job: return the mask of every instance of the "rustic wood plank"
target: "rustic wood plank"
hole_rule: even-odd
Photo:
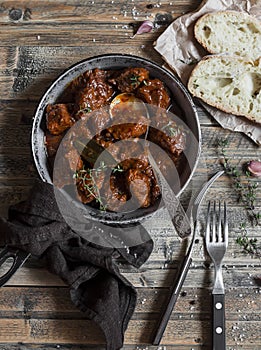
[[[161,287],[167,287],[171,286],[175,277],[177,270],[170,265],[161,263],[159,267],[142,266],[139,270],[122,265],[121,268],[122,274],[136,287],[144,287],[144,286],[152,288]],[[8,282],[7,286],[56,286],[65,286],[64,282],[57,276],[49,272],[43,267],[28,268],[25,263],[25,266],[19,269]],[[257,260],[247,267],[241,265],[226,265],[226,269],[224,271],[224,283],[227,288],[233,288],[239,286],[246,288],[258,286],[258,282],[255,278],[259,276],[260,272],[260,264]],[[203,288],[211,288],[213,284],[214,271],[213,267],[209,269],[204,268],[200,269],[192,266],[190,269],[184,284],[184,288],[195,288],[200,285]],[[11,266],[7,263],[1,270],[1,275]]]
[[[119,52],[117,48],[118,44],[125,45],[125,50],[134,54],[135,48],[141,45],[145,45],[152,44],[166,28],[166,26],[161,27],[150,33],[146,33],[141,40],[140,36],[133,38],[133,31],[132,26],[120,25],[112,23],[103,23],[99,24],[99,30],[95,23],[85,23],[77,24],[73,22],[68,28],[68,25],[46,24],[43,26],[38,26],[37,29],[34,25],[18,26],[1,26],[1,46],[34,46],[38,45],[45,46],[61,45],[66,46],[70,41],[70,46],[79,46],[92,45],[95,43],[98,51],[103,51],[99,45],[109,45],[113,48],[115,52]],[[56,30],[58,26],[60,30]]]
[[[11,343],[15,342],[40,343],[57,343],[62,344],[66,343],[81,344],[100,344],[104,343],[103,335],[93,323],[87,320],[72,320],[30,319],[19,320],[21,319],[1,319],[0,322],[1,329],[0,342]],[[201,344],[210,344],[211,325],[209,321],[185,320],[181,323],[180,320],[170,320],[162,340],[162,345],[176,345],[180,344],[190,346]],[[255,335],[259,333],[259,322],[251,321],[246,322],[240,321],[236,325],[232,322],[227,322],[227,346],[234,344],[236,338],[242,344],[250,344],[257,345],[259,340]],[[144,322],[136,320],[131,320],[125,335],[125,344],[149,344],[155,324],[154,320]],[[236,326],[236,330],[232,329]]]
[[[80,23],[93,22],[97,23],[108,22],[123,22],[127,23],[131,20],[133,21],[156,17],[167,13],[169,21],[175,18],[185,12],[195,10],[200,3],[200,0],[192,2],[188,0],[182,1],[172,1],[164,0],[158,3],[147,1],[134,1],[114,0],[116,1],[106,0],[84,1],[75,3],[75,1],[49,1],[48,4],[40,1],[35,1],[29,5],[27,1],[21,1],[17,2],[8,0],[1,5],[0,20],[0,24],[15,24],[21,26],[31,24],[35,25],[45,23]]]
[[[4,287],[0,289],[0,314],[2,318],[67,318],[76,318],[83,319],[87,317],[77,309],[72,303],[70,297],[68,288],[40,288],[36,287],[30,288],[22,287],[18,288],[14,287]],[[237,288],[231,288],[226,291],[227,320],[243,321],[246,320],[255,321],[261,319],[252,311],[259,312],[261,305],[258,287],[250,289],[239,287]],[[192,314],[198,319],[210,319],[210,313],[209,305],[211,301],[210,290],[199,288],[186,288],[179,298],[174,311],[171,316],[172,319],[190,319]],[[162,307],[165,302],[169,292],[167,288],[154,288],[153,290],[143,287],[137,289],[138,295],[134,318],[138,319],[139,317],[157,319]],[[147,317],[146,313],[151,313]]]
[[[22,154],[20,154],[18,158],[18,156],[14,154],[12,156],[6,155],[0,155],[0,180],[6,178],[12,179],[13,178],[17,179],[22,178],[30,178],[32,179],[37,177],[37,173],[33,163],[32,155],[28,155],[28,151],[26,155]]]
[[[62,344],[62,346],[59,344],[27,344],[20,342],[18,346],[19,346],[19,350],[37,350],[35,349],[42,350],[56,350],[60,348],[67,350],[67,349],[74,350],[106,350],[104,346],[100,345],[83,345],[79,344],[75,345],[71,344]],[[177,345],[172,345],[164,346],[166,345],[158,346],[154,346],[143,344],[136,344],[134,345],[124,345],[121,350],[182,350],[191,350],[192,348],[186,345],[179,344]],[[239,341],[236,345],[236,349],[233,345],[228,347],[228,350],[260,350],[259,346],[254,344],[250,345],[245,344],[240,346]],[[16,350],[18,349],[16,344],[6,344],[0,343],[1,350]],[[209,344],[193,344],[193,350],[209,350]]]

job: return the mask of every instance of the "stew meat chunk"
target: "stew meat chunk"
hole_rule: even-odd
[[[86,86],[79,90],[76,96],[76,103],[78,110],[83,110],[90,111],[98,109],[105,105],[109,102],[114,91],[111,85],[108,84],[106,71],[98,69],[93,69],[86,80]]]
[[[135,91],[140,84],[145,80],[149,79],[149,71],[143,68],[139,68],[133,67],[135,68],[129,68],[125,69],[122,71],[120,71],[116,77],[109,79],[109,82],[117,87],[117,88],[120,92],[124,92],[129,93]]]
[[[49,104],[46,108],[46,114],[47,128],[50,132],[51,134],[56,135],[62,134],[65,130],[69,129],[75,122],[75,120],[72,115],[72,107],[69,103],[69,105],[65,104]]]
[[[145,102],[149,104],[152,104],[160,107],[166,109],[169,107],[170,103],[170,98],[164,86],[163,82],[158,79],[153,79],[155,80],[146,80],[146,84],[138,88],[137,92],[137,96]]]
[[[150,206],[151,202],[151,194],[150,196],[151,188],[151,183],[150,179],[146,174],[141,171],[137,169],[129,169],[126,175],[126,179],[129,190],[132,195],[133,198],[137,200],[140,207],[146,207]]]

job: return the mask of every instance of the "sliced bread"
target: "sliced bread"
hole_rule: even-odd
[[[236,56],[218,55],[206,56],[194,67],[188,82],[188,88],[191,94],[201,99],[208,104],[228,113],[246,117],[254,122],[261,123],[261,58],[254,62],[243,59]]]
[[[255,60],[261,56],[261,23],[255,18],[243,12],[231,11],[219,11],[206,14],[199,18],[195,24],[194,33],[196,39],[208,52],[216,54],[221,53],[227,53]]]

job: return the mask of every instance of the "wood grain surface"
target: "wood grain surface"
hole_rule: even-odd
[[[165,63],[153,47],[153,43],[175,18],[198,7],[201,0],[158,1],[116,0],[70,1],[60,0],[40,1],[36,0],[18,1],[1,1],[0,8],[0,209],[0,215],[7,215],[8,206],[25,199],[37,174],[31,152],[30,135],[34,112],[42,95],[55,78],[72,64],[91,56],[108,53],[122,53],[138,55],[160,64]],[[211,289],[213,284],[214,270],[205,251],[203,239],[207,201],[203,202],[199,219],[200,227],[193,255],[193,262],[170,320],[160,346],[156,347],[150,345],[153,330],[176,274],[178,264],[184,252],[184,247],[171,225],[167,212],[163,210],[145,224],[156,244],[148,261],[139,269],[132,268],[123,262],[119,265],[123,274],[138,290],[138,299],[136,308],[125,335],[123,350],[211,350]],[[0,291],[0,350],[52,350],[56,349],[87,350],[105,350],[104,338],[97,326],[88,320],[71,302],[68,287],[56,276],[47,271],[44,262],[31,257]],[[209,190],[208,199],[219,198],[228,202],[230,223],[229,247],[224,260],[224,281],[226,289],[226,308],[227,350],[261,350],[261,319],[260,260],[242,252],[236,240],[240,232],[240,223],[247,220],[246,213],[231,185],[231,180],[225,175]],[[222,129],[202,108],[198,107],[202,136],[202,151],[200,160],[192,181],[180,199],[185,203],[209,175],[222,168],[217,150],[217,141],[226,137],[229,141],[228,153],[234,165],[239,166],[252,159],[260,159],[260,149],[244,135]],[[132,37],[139,25],[147,18],[157,24],[152,32]],[[248,226],[248,234],[261,240],[261,228]],[[0,270],[1,275],[11,266],[9,260]],[[257,203],[260,208],[261,192],[257,191]]]

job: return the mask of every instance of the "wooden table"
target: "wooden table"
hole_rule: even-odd
[[[153,47],[153,42],[172,20],[184,13],[196,9],[201,0],[160,1],[114,0],[73,1],[58,0],[42,1],[10,1],[0,3],[0,102],[1,144],[0,181],[1,215],[6,215],[8,206],[26,197],[34,178],[38,176],[31,156],[30,133],[34,111],[42,94],[54,79],[69,66],[83,59],[99,54],[119,52],[138,55],[162,64],[162,60]],[[209,267],[203,244],[203,237],[199,234],[193,254],[193,264],[185,281],[182,291],[168,325],[160,348],[149,345],[152,331],[177,269],[178,263],[183,253],[180,242],[173,230],[167,214],[162,213],[146,224],[156,244],[149,261],[138,270],[125,265],[121,267],[122,273],[137,287],[138,299],[136,309],[125,335],[124,350],[142,349],[181,350],[211,349],[211,289],[213,281],[213,266]],[[0,350],[65,349],[104,349],[104,339],[99,329],[74,307],[70,300],[68,287],[59,279],[47,271],[41,261],[31,258],[0,291]],[[240,232],[239,224],[247,219],[243,205],[237,202],[237,197],[227,176],[222,176],[221,180],[215,183],[209,192],[208,199],[217,198],[228,200],[230,224],[229,246],[224,262],[224,279],[226,290],[227,349],[261,350],[260,289],[256,277],[260,272],[260,260],[242,252],[240,246],[234,241]],[[234,165],[241,165],[246,161],[260,157],[260,149],[244,135],[224,130],[202,110],[198,108],[202,133],[202,154],[191,185],[181,197],[185,200],[190,195],[191,187],[198,189],[206,177],[221,168],[216,145],[220,138],[229,138],[228,154],[233,158]],[[134,28],[146,18],[159,23],[153,32],[131,38]],[[260,227],[248,228],[249,235],[260,240],[261,232]],[[206,211],[206,200],[202,206],[200,221],[202,235]],[[260,191],[257,198],[260,204]]]

